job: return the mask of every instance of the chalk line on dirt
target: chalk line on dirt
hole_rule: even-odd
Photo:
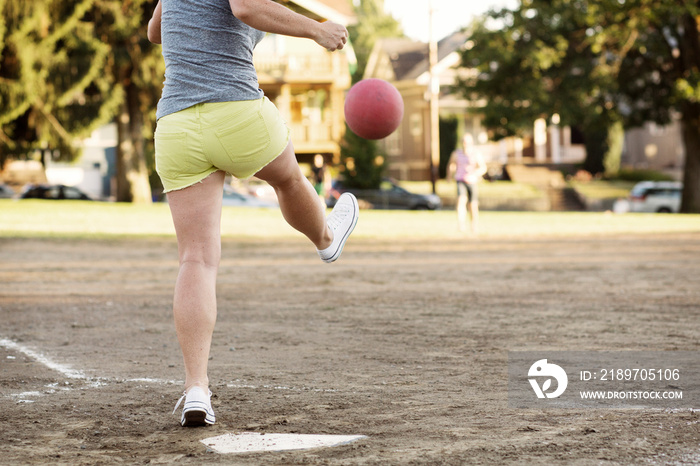
[[[161,385],[174,385],[183,384],[182,380],[170,380],[146,377],[125,379],[93,376],[86,375],[83,371],[74,369],[67,365],[56,362],[40,352],[6,338],[0,338],[0,347],[23,354],[48,368],[57,372],[69,379],[83,381],[89,384],[93,389],[111,382],[128,383],[147,383]],[[305,391],[324,392],[335,392],[337,389],[286,386],[282,385],[255,385],[235,382],[242,382],[237,380],[232,383],[225,384],[229,388],[257,390]],[[32,391],[14,395],[16,397],[23,395],[39,396],[56,390],[41,393]],[[69,387],[61,387],[61,390],[70,390],[75,388]],[[55,384],[50,384],[46,388],[55,389]]]
[[[31,349],[25,346],[8,339],[0,338],[0,346],[13,351],[21,353],[33,359],[47,367],[62,374],[64,376],[70,379],[88,380],[89,378],[81,371],[73,369],[66,365],[57,363],[51,360],[42,354]]]
[[[69,379],[80,380],[93,383],[96,386],[112,381],[125,382],[133,382],[163,384],[175,384],[182,383],[181,381],[152,378],[136,378],[128,379],[97,377],[93,377],[86,375],[83,371],[74,369],[67,365],[56,362],[43,354],[17,342],[4,338],[0,338],[0,346],[8,350],[23,354],[48,368],[57,372]]]

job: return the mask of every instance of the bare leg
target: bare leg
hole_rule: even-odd
[[[257,173],[257,177],[269,183],[276,191],[282,213],[286,221],[294,228],[308,237],[319,250],[324,249],[331,244],[333,237],[326,223],[325,207],[312,185],[303,175],[298,165],[291,141],[280,156]]]
[[[467,207],[469,212],[471,223],[471,232],[474,234],[478,234],[479,212],[478,203],[474,201],[475,202],[468,202]]]
[[[212,174],[202,182],[181,190],[169,192],[167,196],[177,235],[180,266],[175,288],[173,310],[177,335],[183,355],[186,374],[185,389],[197,385],[207,389],[209,382],[207,372],[209,354],[217,311],[216,298],[216,280],[221,253],[220,224],[224,173],[219,171]]]
[[[467,213],[467,195],[459,195],[457,201],[457,213],[459,230],[463,232],[466,231]]]

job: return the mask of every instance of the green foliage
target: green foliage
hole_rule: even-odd
[[[620,168],[621,157],[624,144],[624,129],[621,122],[617,122],[608,129],[607,142],[608,150],[604,158],[604,172],[606,176],[615,176],[618,172]]]
[[[376,141],[365,139],[360,137],[354,133],[346,126],[346,130],[344,138],[341,144],[341,166],[340,174],[345,184],[349,187],[364,189],[374,189],[378,188],[384,171],[386,167],[386,161],[384,157],[378,154],[377,144]]]
[[[489,22],[484,20],[475,25],[469,45],[462,55],[462,65],[476,71],[460,82],[459,88],[465,96],[474,100],[486,99],[486,106],[478,110],[484,114],[484,123],[490,130],[492,138],[497,140],[509,136],[523,136],[531,132],[534,120],[559,113],[563,125],[579,125],[587,135],[589,155],[588,168],[595,173],[602,170],[602,156],[605,151],[605,136],[607,128],[619,118],[612,101],[617,88],[612,71],[613,64],[600,58],[600,51],[604,45],[595,31],[593,13],[586,2],[532,0],[524,3],[514,10],[505,9],[492,13]],[[494,21],[506,26],[495,30],[489,26]]]
[[[75,139],[86,136],[97,127],[109,121],[112,116],[108,110],[115,108],[119,95],[106,92],[111,84],[103,72],[111,49],[102,42],[96,32],[94,23],[85,20],[86,13],[94,6],[95,0],[84,0],[77,3],[58,0],[36,0],[32,2],[17,0],[7,0],[2,3],[2,25],[0,31],[1,62],[0,67],[0,162],[12,155],[23,155],[35,148],[57,149],[66,157],[70,158],[76,155]]]
[[[118,186],[147,175],[143,157],[152,150],[146,140],[152,140],[153,110],[160,93],[163,71],[160,51],[146,40],[146,26],[157,0],[77,0],[0,0],[0,165],[9,157],[25,157],[35,149],[49,149],[63,159],[71,160],[78,156],[80,147],[77,142],[118,115],[120,141],[130,140],[130,144],[119,145],[119,159],[123,158],[122,147],[133,148],[127,158],[137,161],[128,166],[120,166]],[[150,192],[141,196],[150,199]]]
[[[361,80],[370,55],[376,41],[381,38],[402,37],[403,33],[400,23],[394,18],[384,11],[384,0],[359,0],[354,3],[354,9],[357,16],[357,23],[348,27],[349,37],[357,58],[357,68],[353,74],[353,83]]]
[[[608,129],[620,120],[627,127],[638,126],[647,121],[665,124],[671,121],[674,114],[681,114],[685,146],[687,150],[683,211],[700,211],[700,149],[700,80],[700,36],[698,26],[700,3],[686,0],[638,0],[634,1],[602,0],[595,2],[576,0],[526,0],[515,8],[490,12],[490,18],[475,24],[469,44],[462,57],[462,66],[475,71],[458,86],[466,97],[486,101],[484,122],[495,139],[528,133],[535,119],[558,113],[564,125],[579,126],[586,138],[587,155],[586,168],[594,173],[604,170],[603,155],[610,149],[607,140]]]
[[[129,143],[118,149],[119,166],[117,180],[117,199],[123,201],[147,203],[151,201],[149,174],[155,171],[153,136],[155,125],[155,108],[161,92],[164,70],[164,65],[159,47],[153,45],[147,39],[147,24],[158,0],[133,0],[126,2],[119,0],[101,0],[99,8],[93,9],[91,19],[97,26],[97,33],[109,45],[111,52],[111,60],[107,62],[106,72],[111,78],[112,92],[116,91],[121,94],[120,104],[116,111],[120,142],[128,139]]]
[[[652,170],[646,170],[638,169],[634,170],[630,169],[622,169],[611,179],[634,182],[645,181],[673,181],[672,177],[664,173]]]

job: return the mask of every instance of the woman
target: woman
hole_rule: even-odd
[[[448,172],[453,173],[457,184],[457,212],[459,229],[463,232],[466,231],[466,224],[467,210],[469,213],[472,233],[476,235],[478,232],[479,211],[478,206],[478,182],[487,171],[486,165],[480,153],[475,150],[474,140],[472,134],[465,134],[462,139],[462,147],[453,152],[449,164]]]
[[[175,408],[185,399],[180,423],[184,426],[214,424],[215,416],[211,406],[207,365],[217,309],[215,287],[221,251],[220,228],[221,209],[225,171],[239,178],[255,176],[268,182],[276,191],[282,213],[287,222],[310,239],[324,262],[333,262],[338,258],[357,221],[358,211],[356,198],[349,196],[325,218],[325,208],[298,166],[287,127],[274,106],[259,89],[252,58],[253,49],[267,32],[309,38],[330,51],[341,50],[349,35],[343,26],[329,21],[320,23],[293,12],[286,7],[268,0],[159,0],[148,26],[148,40],[162,44],[166,67],[164,88],[157,108],[156,151],[156,168],[166,192],[177,236],[180,265],[175,287],[173,308],[176,330],[183,356],[186,374],[185,392]]]

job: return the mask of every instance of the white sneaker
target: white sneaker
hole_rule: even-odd
[[[345,243],[357,224],[359,213],[359,206],[357,200],[353,194],[349,193],[342,193],[333,209],[327,218],[327,223],[334,236],[331,245],[327,248],[323,250],[317,250],[321,260],[328,263],[333,262],[339,258],[342,252]]]
[[[194,386],[187,390],[176,404],[173,414],[174,414],[184,398],[185,402],[183,408],[181,419],[181,425],[184,427],[211,425],[215,424],[215,415],[211,405],[210,399],[212,394],[211,391],[206,392],[200,387]]]

